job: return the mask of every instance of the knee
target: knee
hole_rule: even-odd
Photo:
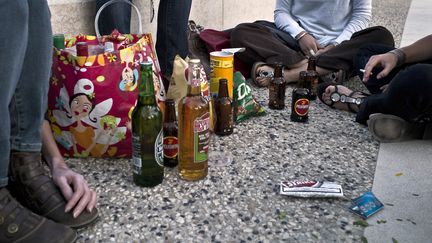
[[[250,32],[251,29],[254,28],[253,23],[243,23],[236,26],[236,27],[230,30],[230,35],[231,43],[232,47],[243,46],[244,44],[244,38],[246,34],[246,33]]]
[[[384,45],[388,45],[393,47],[395,45],[394,38],[391,32],[386,28],[382,26],[376,26],[371,28],[374,28],[375,35],[380,37],[380,43]]]
[[[429,93],[432,94],[432,64],[428,64],[420,63],[408,67],[402,71],[400,73],[395,79],[398,79],[407,80],[407,81],[403,83],[408,87],[413,87],[413,86],[423,90],[428,90]]]

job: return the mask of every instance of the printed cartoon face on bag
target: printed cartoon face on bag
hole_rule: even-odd
[[[67,149],[73,148],[74,156],[79,157],[86,157],[90,155],[94,157],[99,157],[106,153],[113,157],[118,150],[113,145],[124,139],[127,127],[117,127],[121,119],[110,115],[105,115],[111,110],[113,102],[111,98],[95,104],[94,99],[95,97],[93,83],[87,79],[80,79],[75,86],[73,95],[70,98],[64,86],[60,91],[60,101],[61,105],[57,106],[62,109],[53,110],[52,114],[58,125],[62,127],[69,127],[69,131],[62,131],[54,135],[56,140]]]
[[[141,62],[149,60],[153,62],[154,73],[153,77],[157,100],[163,111],[163,102],[165,98],[165,92],[151,34],[133,35],[124,35],[124,46],[114,45],[114,51],[100,53],[88,56],[77,56],[69,50],[75,49],[76,42],[85,42],[89,45],[98,46],[102,44],[95,36],[78,35],[65,40],[67,48],[53,52],[53,61],[48,99],[48,116],[55,139],[63,156],[72,157],[90,156],[95,157],[130,157],[132,152],[131,143],[131,114],[136,103],[140,73],[139,66]]]
[[[127,64],[126,67],[122,70],[121,80],[119,86],[120,90],[125,91],[133,91],[137,88],[138,82],[139,77],[138,70],[134,68],[135,69],[130,68]]]

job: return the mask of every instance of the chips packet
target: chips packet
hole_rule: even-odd
[[[251,117],[265,115],[265,111],[261,105],[256,101],[252,94],[252,90],[246,83],[244,76],[238,71],[234,73],[234,102],[235,121],[240,122],[245,120]]]

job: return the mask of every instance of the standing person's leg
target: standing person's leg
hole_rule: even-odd
[[[115,3],[108,6],[101,12],[98,23],[99,24],[99,28],[101,35],[107,35],[111,34],[114,29],[117,29],[120,33],[124,33],[126,34],[130,33],[131,11],[131,5],[124,3]],[[96,11],[98,11],[102,5],[110,0],[96,0]],[[131,1],[133,0],[128,0]]]
[[[164,86],[168,87],[169,83],[167,82],[172,73],[174,59],[177,54],[184,58],[188,55],[188,39],[187,34],[188,22],[192,1],[193,0],[161,0],[158,8],[157,31],[157,35],[156,50],[164,79]]]
[[[17,151],[41,151],[41,140],[40,131],[43,115],[46,109],[47,84],[49,75],[52,43],[52,37],[48,4],[46,0],[18,0],[14,1],[0,0],[0,17],[2,24],[2,29],[0,43],[0,84],[2,88],[0,92],[0,111],[3,117],[0,127],[0,160],[1,173],[0,202],[0,213],[3,219],[0,228],[0,242],[13,242],[17,241],[34,242],[73,242],[76,237],[76,233],[68,227],[53,222],[33,213],[19,204],[10,194],[6,186],[8,182],[8,174],[9,154],[13,155]]]
[[[0,187],[6,186],[8,182],[8,173],[10,149],[10,138],[11,128],[9,106],[19,80],[27,47],[28,31],[28,7],[26,1],[13,1],[9,3],[7,0],[2,0],[0,7],[0,21],[2,23],[2,30],[0,33],[0,93],[0,113],[3,119],[0,123]]]
[[[76,227],[85,225],[97,216],[97,212],[90,213],[86,211],[78,217],[73,217],[72,212],[64,213],[66,201],[51,179],[44,172],[41,162],[42,134],[41,135],[42,124],[47,107],[48,86],[52,61],[52,36],[49,10],[45,0],[27,0],[29,4],[28,31],[28,40],[22,65],[21,72],[12,100],[9,105],[11,120],[11,151],[9,170],[9,182],[8,188],[11,194],[22,204],[32,211],[55,221],[72,227]]]

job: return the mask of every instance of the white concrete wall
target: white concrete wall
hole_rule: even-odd
[[[240,23],[249,22],[260,19],[272,20],[275,0],[193,0],[190,18],[206,28],[211,28],[220,30],[231,28]],[[91,34],[95,33],[94,32],[95,0],[48,0],[52,14],[52,23],[54,33],[78,34],[78,33]],[[156,19],[159,0],[154,0],[155,8],[155,20],[150,24],[150,0],[133,0],[141,11],[143,18],[143,27],[146,32],[152,32],[155,38],[156,28]],[[136,31],[137,21],[133,13],[132,18],[132,31]]]

